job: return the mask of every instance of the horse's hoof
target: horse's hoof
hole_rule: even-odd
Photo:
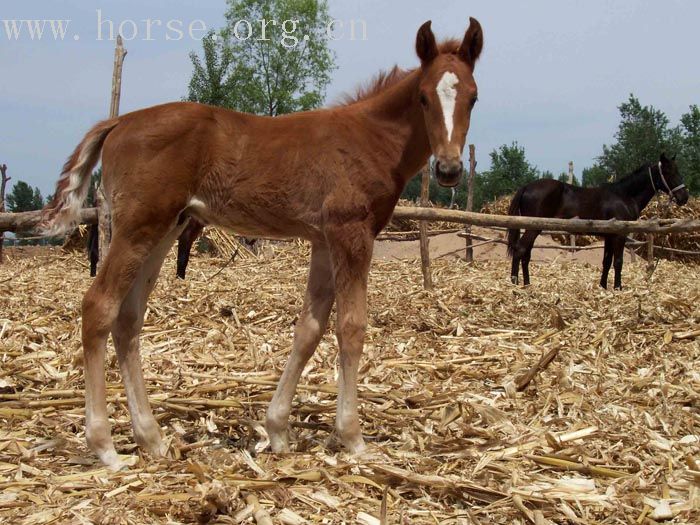
[[[285,454],[290,452],[290,448],[288,434],[287,428],[281,431],[274,431],[267,427],[267,433],[271,449],[274,454]]]
[[[519,284],[519,280],[517,276],[511,276],[511,282],[513,285],[517,285]]]

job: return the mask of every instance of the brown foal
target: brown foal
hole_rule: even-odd
[[[253,237],[304,238],[312,243],[309,278],[303,309],[296,326],[293,349],[267,413],[266,424],[274,453],[289,450],[287,429],[293,398],[302,370],[316,348],[326,328],[332,305],[336,301],[340,367],[336,428],[342,443],[354,454],[365,448],[357,412],[357,378],[367,319],[367,283],[374,239],[387,223],[405,185],[434,154],[436,158],[436,177],[443,186],[457,186],[463,173],[462,154],[478,90],[472,73],[483,46],[482,26],[472,18],[464,39],[437,44],[429,21],[418,31],[416,49],[422,66],[406,72],[395,68],[341,106],[271,119],[190,103],[174,103],[139,111],[97,124],[84,138],[64,167],[53,202],[45,209],[44,230],[54,235],[74,226],[90,182],[90,174],[102,154],[103,178],[113,218],[113,240],[103,266],[83,299],[82,339],[84,351],[86,403],[86,437],[89,446],[105,464],[118,469],[121,465],[112,441],[106,404],[104,366],[107,338],[112,334],[124,382],[135,439],[143,449],[157,456],[165,453],[160,428],[152,414],[142,374],[138,343],[147,302],[165,257],[191,218]]]

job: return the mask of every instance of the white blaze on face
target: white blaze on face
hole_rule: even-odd
[[[437,86],[437,92],[443,113],[448,137],[448,142],[452,142],[452,136],[454,128],[454,123],[457,93],[456,87],[459,82],[458,78],[453,72],[446,72],[440,81]]]

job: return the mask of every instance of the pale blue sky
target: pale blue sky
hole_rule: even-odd
[[[333,41],[338,67],[328,93],[329,101],[395,63],[408,67],[418,65],[413,49],[416,30],[429,18],[438,37],[462,36],[471,15],[479,19],[485,31],[485,50],[476,72],[481,97],[472,121],[469,141],[476,144],[481,169],[487,169],[491,149],[516,140],[525,146],[529,159],[540,168],[558,173],[565,170],[569,160],[575,160],[577,173],[594,162],[603,144],[611,142],[618,120],[617,106],[633,91],[643,103],[664,109],[674,124],[691,103],[700,103],[700,74],[698,66],[700,3],[690,0],[587,0],[474,1],[455,0],[330,0],[331,16],[342,20],[361,19],[367,21],[368,41]],[[201,44],[188,38],[178,41],[165,41],[165,29],[154,28],[154,42],[143,41],[144,19],[191,21],[201,19],[210,27],[221,27],[226,0],[124,0],[93,3],[76,0],[3,1],[0,19],[71,19],[66,41],[33,41],[26,37],[10,42],[0,21],[0,161],[8,164],[12,176],[38,186],[44,194],[50,193],[65,159],[93,123],[106,116],[109,104],[113,51],[113,42],[97,40],[97,9],[101,9],[103,18],[117,23],[132,19],[139,24],[140,37],[126,44],[129,52],[125,65],[122,106],[124,112],[184,97],[192,67],[187,53],[200,50]]]

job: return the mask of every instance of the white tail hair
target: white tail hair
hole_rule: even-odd
[[[43,211],[43,216],[39,228],[42,234],[48,236],[55,236],[62,235],[76,227],[80,223],[81,211],[89,191],[92,171],[99,160],[104,142],[111,131],[117,126],[119,119],[111,119],[100,123],[90,130],[65,164],[63,171],[57,183],[56,192],[52,202]]]

